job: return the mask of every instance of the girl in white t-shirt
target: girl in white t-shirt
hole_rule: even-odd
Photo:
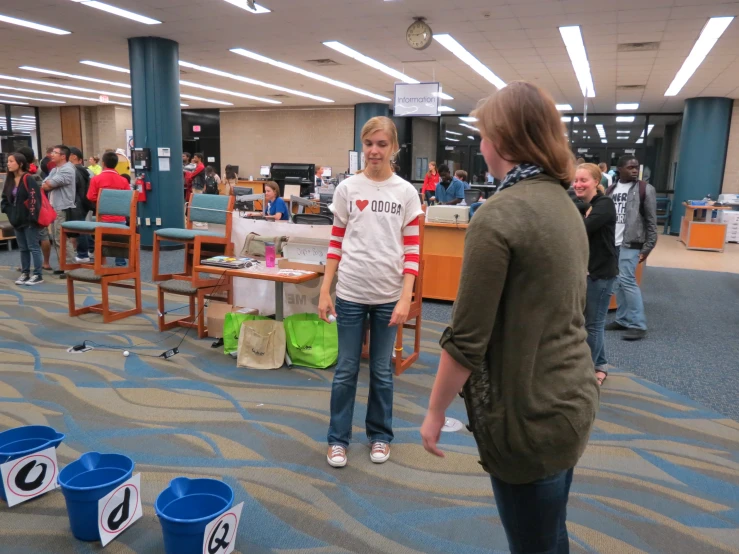
[[[370,386],[365,427],[371,447],[370,460],[375,463],[384,463],[389,457],[392,438],[393,375],[391,364],[397,326],[406,323],[419,266],[419,217],[422,213],[418,192],[412,185],[393,173],[392,161],[399,149],[396,126],[388,117],[374,117],[364,125],[361,135],[366,166],[364,171],[343,181],[336,189],[331,207],[334,217],[334,224],[319,304],[319,316],[327,322],[332,314],[338,326],[339,353],[332,387],[327,460],[332,467],[344,467],[347,462],[347,448],[350,440],[365,321],[369,314],[370,338]],[[335,309],[330,294],[330,287],[338,269]]]

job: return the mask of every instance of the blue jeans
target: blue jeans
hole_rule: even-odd
[[[619,256],[619,276],[615,289],[618,305],[616,317],[616,322],[625,328],[647,330],[646,318],[641,291],[636,281],[636,269],[639,262],[640,250],[621,246]]]
[[[115,266],[118,267],[125,267],[127,264],[127,259],[125,258],[120,258],[116,257],[115,260]]]
[[[591,350],[592,358],[597,371],[608,363],[605,356],[604,333],[605,322],[612,293],[617,277],[609,279],[594,279],[587,276],[587,295],[585,313],[585,326],[588,333],[587,341]]]
[[[76,257],[80,258],[89,258],[89,235],[80,233],[77,237]]]
[[[39,239],[40,228],[33,225],[28,225],[22,228],[14,229],[17,243],[20,251],[22,273],[30,274],[31,257],[33,258],[34,274],[42,277],[42,256]]]
[[[531,483],[512,485],[491,476],[492,484],[499,515],[507,536],[511,554],[569,554],[569,544],[566,523],[566,508],[573,475],[573,468]]]
[[[339,444],[347,447],[351,438],[354,409],[366,319],[369,313],[370,345],[370,383],[365,424],[368,438],[370,443],[379,441],[388,443],[392,442],[393,373],[391,365],[393,346],[396,338],[397,326],[388,327],[396,303],[376,305],[367,305],[350,302],[337,298],[336,305],[339,352],[332,387],[330,406],[331,415],[327,439],[329,445]]]

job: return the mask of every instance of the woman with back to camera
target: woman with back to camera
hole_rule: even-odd
[[[347,450],[351,437],[353,415],[364,334],[364,322],[369,314],[370,344],[370,382],[366,421],[366,429],[370,447],[370,461],[383,464],[389,458],[392,439],[393,375],[391,360],[398,326],[406,323],[419,266],[419,216],[423,213],[417,191],[412,185],[393,173],[392,160],[399,150],[397,131],[393,121],[386,117],[374,117],[363,126],[361,136],[366,163],[364,172],[346,179],[336,187],[331,208],[335,216],[326,268],[319,299],[319,315],[325,322],[333,315],[338,326],[339,353],[332,386],[327,461],[333,468],[347,465]],[[330,291],[333,279],[338,270],[335,310]]]
[[[238,176],[235,171],[233,165],[226,165],[225,170],[223,182],[225,184],[225,188],[224,192],[226,196],[231,195],[232,187],[238,186]]]
[[[601,183],[602,173],[600,168],[592,163],[578,166],[573,187],[577,198],[583,201],[588,207],[584,219],[589,241],[589,258],[587,284],[587,296],[585,314],[585,324],[588,334],[588,342],[591,352],[599,385],[603,383],[607,377],[604,335],[605,322],[613,290],[618,274],[618,252],[615,245],[615,231],[617,216],[614,202],[601,191]]]
[[[467,230],[462,273],[451,325],[442,335],[440,363],[421,434],[426,451],[443,456],[437,445],[447,408],[463,386],[469,424],[478,446],[483,468],[490,474],[499,514],[512,553],[562,554],[569,551],[566,523],[566,507],[574,467],[584,450],[596,415],[599,394],[584,325],[588,240],[582,219],[566,191],[574,179],[573,161],[558,113],[551,97],[536,85],[515,81],[482,102],[475,112],[482,137],[481,150],[490,172],[501,181],[500,190],[478,209]]]
[[[435,161],[429,162],[428,170],[425,176],[422,189],[422,193],[427,204],[430,204],[432,198],[435,194],[437,185],[439,184],[440,176],[437,170],[437,165]]]

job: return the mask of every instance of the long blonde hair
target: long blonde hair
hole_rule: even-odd
[[[390,118],[383,116],[377,116],[368,120],[363,127],[360,135],[362,142],[377,131],[382,131],[386,133],[390,139],[392,144],[391,149],[392,153],[389,162],[392,170],[392,165],[400,149],[398,138],[397,128],[394,123]]]
[[[532,163],[541,166],[545,174],[557,178],[565,189],[570,186],[574,177],[573,157],[565,134],[565,130],[552,98],[548,93],[536,85],[523,81],[514,81],[479,103],[477,108],[471,115],[477,118],[481,135],[494,143],[500,155],[509,162]]]

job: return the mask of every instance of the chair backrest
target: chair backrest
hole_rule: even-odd
[[[105,215],[131,217],[131,200],[133,196],[133,190],[102,189],[100,193],[97,206],[97,217]]]
[[[226,224],[230,212],[228,203],[233,202],[233,196],[218,195],[194,194],[191,197],[189,209],[189,223],[197,222],[217,224]]]
[[[321,214],[295,214],[293,217],[293,223],[298,224],[321,225],[333,225],[333,218],[329,216]]]
[[[656,199],[656,209],[659,211],[667,211],[671,203],[669,198],[665,197],[660,197]]]

